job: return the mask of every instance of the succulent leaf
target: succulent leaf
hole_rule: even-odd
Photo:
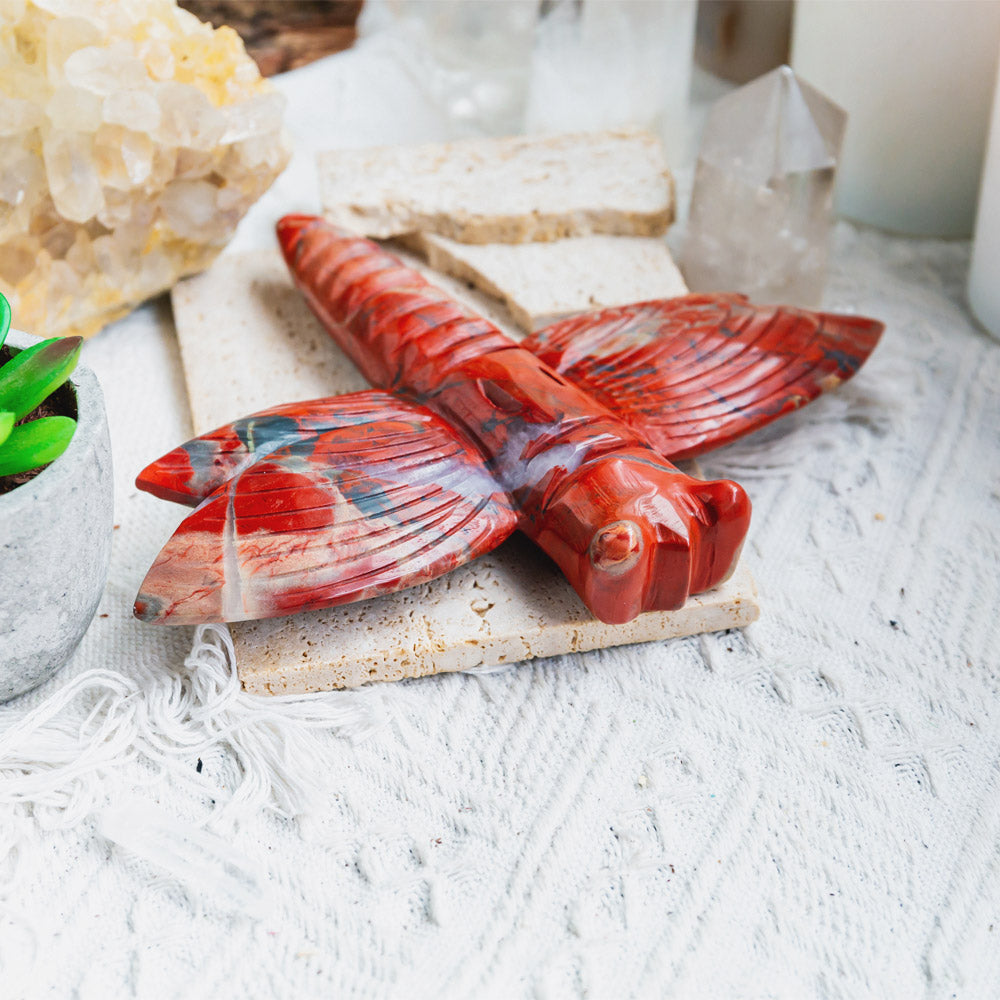
[[[0,447],[0,476],[11,475],[41,467],[56,459],[64,452],[72,437],[76,424],[76,420],[63,416],[51,416],[30,421],[14,428]]]
[[[5,296],[0,293],[0,347],[2,347],[10,327],[12,313],[9,303]]]
[[[15,424],[14,414],[8,411],[0,411],[0,446],[5,441],[11,432]]]
[[[47,340],[19,352],[0,369],[0,410],[7,410],[15,413],[15,419],[19,420],[34,409],[66,380],[77,364],[82,344],[82,337]]]

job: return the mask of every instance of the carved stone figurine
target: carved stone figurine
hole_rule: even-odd
[[[360,600],[426,582],[496,547],[517,528],[553,557],[592,614],[608,623],[624,623],[646,610],[671,610],[725,580],[734,568],[750,519],[750,502],[738,483],[692,479],[666,460],[697,455],[766,424],[853,375],[876,345],[883,325],[871,319],[749,304],[736,295],[694,295],[575,316],[515,343],[375,244],[311,216],[289,216],[278,222],[278,238],[294,279],[323,325],[376,389],[276,407],[192,440],[145,468],[136,483],[157,496],[195,506],[152,565],[135,603],[135,614],[146,621],[184,624],[262,618]]]

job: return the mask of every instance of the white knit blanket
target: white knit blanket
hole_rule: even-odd
[[[307,698],[259,700],[238,691],[224,629],[187,630],[141,626],[130,618],[134,591],[181,512],[134,489],[138,469],[187,436],[186,400],[168,304],[155,302],[104,332],[84,349],[106,392],[116,467],[117,528],[110,578],[98,616],[70,666],[41,690],[0,708],[0,997],[22,997],[591,997],[991,997],[1000,995],[1000,586],[1000,347],[973,327],[963,296],[968,244],[896,239],[840,224],[826,303],[886,320],[884,343],[853,383],[757,438],[711,457],[706,469],[740,478],[752,493],[755,515],[747,555],[760,587],[764,614],[749,630],[564,657],[482,675],[451,675]],[[420,99],[393,51],[373,44],[284,78],[298,152],[294,166],[243,225],[236,248],[263,246],[280,211],[316,208],[310,152],[323,146],[441,137],[447,128]]]

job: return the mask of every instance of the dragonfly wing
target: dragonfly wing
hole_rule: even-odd
[[[149,465],[137,477],[136,486],[160,498],[194,506],[238,473],[265,455],[307,436],[337,430],[363,439],[385,432],[383,425],[386,420],[404,434],[413,423],[425,420],[427,412],[413,406],[394,394],[375,390],[276,406],[237,420],[185,443]]]
[[[675,460],[692,457],[732,441],[801,406],[851,377],[874,350],[884,324],[864,317],[807,311],[785,306],[754,306],[739,295],[691,295],[586,314],[561,321],[536,333],[521,343],[569,380],[582,387],[639,432],[665,456]]]
[[[253,448],[234,430],[238,444],[219,431],[198,440],[216,444],[228,466],[223,483],[215,485],[169,540],[148,573],[136,601],[136,616],[148,621],[179,624],[264,618],[360,600],[426,582],[495,547],[513,531],[517,521],[508,496],[497,486],[476,449],[430,410],[387,393],[346,396],[345,421],[337,425],[333,400],[324,416],[302,410],[295,440],[285,440],[273,424],[266,424],[270,438],[256,436]],[[199,467],[170,481],[157,472],[157,462],[139,480],[162,486],[161,493],[182,493],[184,475],[201,490],[212,482],[199,464],[203,457],[197,449],[183,452]],[[363,396],[382,413],[357,420]],[[265,438],[278,447],[262,447]]]

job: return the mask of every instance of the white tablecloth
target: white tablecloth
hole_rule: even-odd
[[[855,381],[766,434],[708,459],[708,471],[740,477],[753,495],[754,519],[746,556],[760,584],[763,617],[746,631],[555,658],[484,675],[452,675],[288,701],[257,701],[236,690],[223,635],[208,629],[192,654],[192,630],[148,627],[131,620],[131,603],[143,573],[179,519],[181,510],[134,490],[138,469],[189,435],[185,390],[167,301],[152,302],[86,344],[84,358],[104,384],[116,465],[117,528],[110,578],[97,618],[69,667],[41,689],[0,709],[0,996],[117,997],[984,997],[1000,995],[1000,642],[996,613],[1000,556],[1000,347],[974,328],[963,298],[968,244],[898,239],[839,223],[827,305],[876,315],[888,323],[882,346]],[[279,213],[317,207],[311,155],[316,148],[443,137],[448,130],[388,48],[374,42],[283,78],[297,152],[293,165],[241,226],[234,249],[265,245]]]

